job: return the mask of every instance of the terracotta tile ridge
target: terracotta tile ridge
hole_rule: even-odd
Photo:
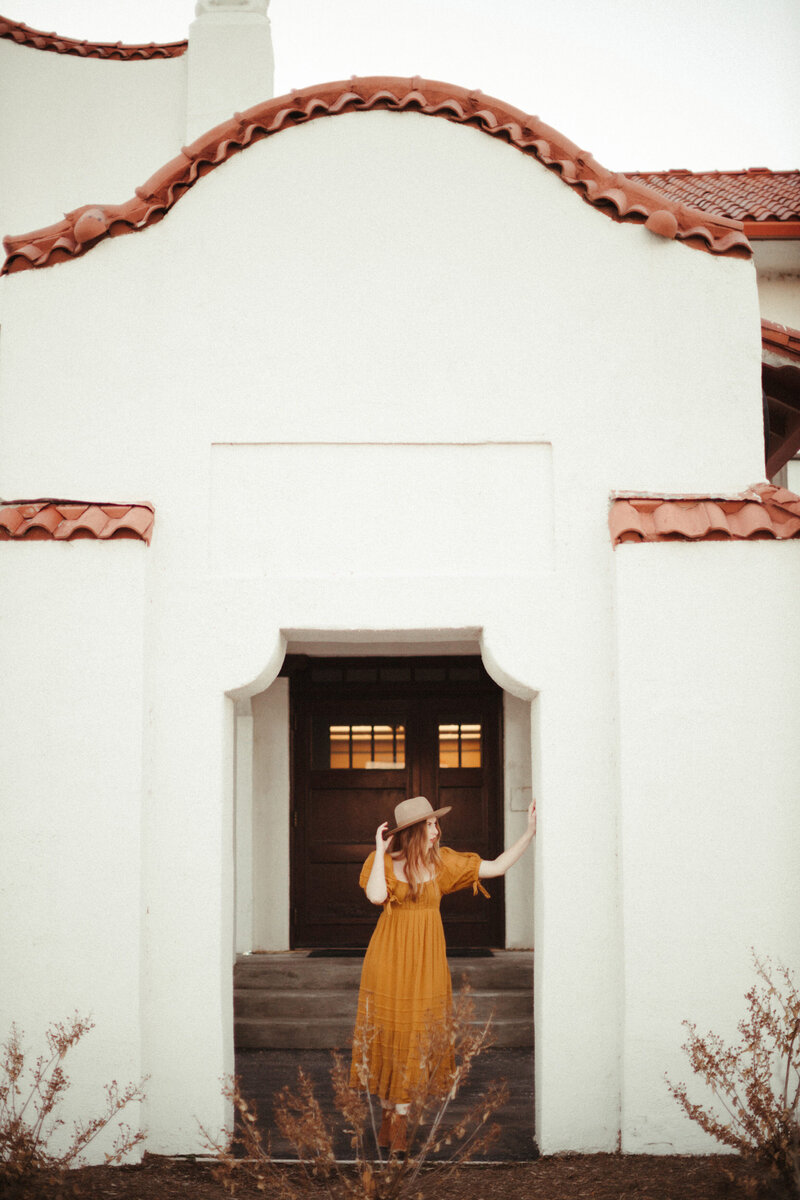
[[[168,43],[131,44],[94,42],[66,37],[55,33],[36,30],[22,23],[0,16],[0,38],[9,39],[20,45],[35,49],[88,58],[97,58],[122,61],[138,61],[159,58],[172,58],[182,56],[187,50],[187,41]]]
[[[0,541],[17,540],[52,540],[65,541],[80,538],[92,538],[107,540],[124,538],[141,540],[149,545],[153,533],[155,510],[152,504],[146,502],[124,504],[40,498],[41,499],[5,501],[0,502]]]
[[[800,360],[800,330],[762,319],[761,324],[763,348],[793,360]]]
[[[315,85],[256,105],[208,131],[161,168],[123,205],[86,205],[67,214],[63,220],[44,229],[4,238],[7,256],[2,273],[45,267],[82,255],[107,236],[137,232],[162,219],[179,198],[205,174],[255,142],[312,120],[348,113],[382,110],[427,115],[470,126],[505,142],[542,163],[591,205],[615,220],[644,224],[650,232],[716,254],[750,258],[752,250],[740,222],[699,211],[599,165],[593,157],[537,118],[483,93],[436,81],[377,76]]]
[[[675,494],[615,491],[610,494],[609,527],[613,546],[628,542],[750,540],[800,540],[800,497],[786,489],[767,483],[757,483],[739,493],[725,494]]]

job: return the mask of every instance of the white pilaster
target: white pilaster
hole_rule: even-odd
[[[253,947],[253,720],[249,701],[241,702],[236,716],[235,761],[236,922],[235,948],[237,953],[249,953]]]
[[[269,0],[197,0],[195,20],[189,29],[186,144],[235,114],[272,97],[274,89],[274,63],[270,24],[267,14]]]

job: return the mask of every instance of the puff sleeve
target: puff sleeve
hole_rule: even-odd
[[[359,879],[359,885],[362,889],[365,889],[371,872],[375,857],[375,851],[370,853],[362,868]]]
[[[474,852],[463,853],[457,852],[447,847],[441,847],[440,851],[442,862],[438,878],[440,889],[443,895],[462,890],[471,886],[475,895],[479,891],[488,899],[488,894],[479,881],[480,856]]]
[[[384,904],[391,903],[396,899],[395,895],[396,881],[393,872],[387,868],[387,861],[388,856],[384,857],[384,873],[387,889],[387,899]],[[371,873],[375,857],[375,851],[372,851],[363,865],[359,878],[359,886],[365,891]]]

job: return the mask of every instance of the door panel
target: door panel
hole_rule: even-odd
[[[442,818],[443,827],[448,834],[442,838],[445,844],[453,844],[453,847],[475,849],[477,853],[483,849],[482,857],[488,857],[490,840],[484,807],[482,803],[482,789],[480,783],[471,786],[457,783],[452,786],[439,785],[436,806],[440,807],[451,806],[453,812]]]
[[[383,820],[391,820],[396,803],[410,795],[425,794],[436,808],[451,805],[453,810],[443,818],[443,843],[459,850],[473,850],[483,858],[495,857],[502,847],[501,692],[485,674],[479,660],[459,659],[331,660],[289,661],[293,746],[292,943],[294,947],[366,946],[377,915],[357,885],[361,865],[374,846],[374,831]],[[442,913],[449,945],[456,947],[503,945],[504,924],[502,881],[493,881],[491,904],[469,892],[443,899]]]

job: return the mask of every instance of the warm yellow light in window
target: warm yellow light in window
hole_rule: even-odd
[[[405,731],[403,725],[394,726],[387,724],[329,725],[329,769],[398,769],[405,766]]]
[[[479,768],[481,764],[481,724],[439,724],[439,768]]]

